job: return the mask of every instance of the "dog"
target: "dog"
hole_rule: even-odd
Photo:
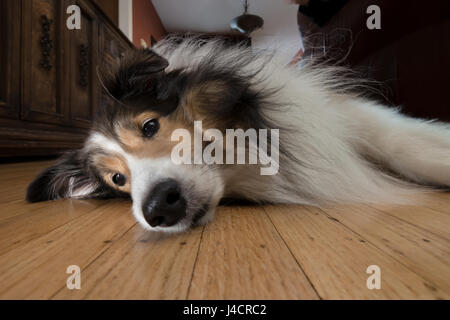
[[[406,117],[397,110],[371,100],[356,92],[364,81],[346,76],[339,67],[327,67],[305,62],[299,67],[292,67],[274,52],[255,51],[245,46],[228,46],[220,41],[205,41],[195,38],[169,39],[160,42],[151,49],[133,49],[122,57],[115,67],[102,73],[101,79],[107,98],[95,121],[83,148],[66,153],[52,166],[43,171],[28,187],[26,198],[30,202],[69,198],[96,198],[131,197],[134,216],[141,225],[150,230],[174,232],[205,224],[213,219],[215,209],[222,198],[237,198],[259,203],[302,204],[320,206],[338,203],[370,203],[407,201],[412,194],[450,185],[450,128],[448,124]],[[171,137],[172,131],[181,128],[194,134],[194,121],[202,121],[203,130],[214,128],[222,132],[229,128],[279,129],[279,148],[270,153],[278,159],[279,171],[272,175],[261,175],[261,164],[176,164],[170,159],[175,143]],[[209,142],[204,142],[201,147],[205,148]]]

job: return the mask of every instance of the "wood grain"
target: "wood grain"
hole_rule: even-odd
[[[2,46],[0,54],[0,157],[60,154],[62,151],[81,148],[95,114],[99,109],[101,88],[97,76],[96,67],[102,64],[103,56],[120,47],[119,55],[125,50],[131,49],[133,45],[120,30],[99,8],[95,0],[28,0],[24,1],[10,0],[1,0],[0,5],[0,42]],[[66,10],[70,4],[76,4],[81,10],[81,30],[69,30],[66,26],[67,14]],[[114,43],[110,46],[99,42],[104,38],[103,34],[105,29],[114,30],[108,33]],[[82,44],[87,46],[87,56],[82,55],[79,48]],[[43,23],[42,18],[43,14],[52,22],[49,26]],[[80,85],[80,75],[86,72],[86,79]],[[46,60],[49,65],[40,64]]]
[[[24,201],[26,187],[38,172],[52,162],[0,164],[0,251],[0,299],[263,299],[450,299],[450,195],[446,193],[421,195],[414,199],[416,204],[406,206],[381,204],[336,206],[322,209],[297,205],[219,207],[214,222],[178,235],[164,235],[146,231],[137,225],[131,213],[131,202],[126,200],[62,200],[30,204]],[[369,275],[365,272],[369,265],[378,265],[381,269],[381,290],[369,290],[365,284]],[[81,269],[81,290],[68,290],[66,267],[77,264]]]
[[[67,223],[38,238],[32,240],[0,256],[0,281],[1,287],[0,298],[17,299],[45,299],[49,298],[66,283],[67,275],[66,270],[69,265],[76,265],[83,268],[93,261],[107,248],[125,232],[136,224],[129,211],[129,202],[111,201],[100,208]]]
[[[419,227],[367,206],[343,206],[323,210],[330,216],[356,232],[360,235],[432,284],[431,287],[435,289],[440,288],[448,293],[450,286],[450,250],[449,241],[443,239]]]
[[[2,231],[2,236],[0,239],[0,254],[13,250],[22,244],[28,242],[64,225],[73,220],[96,209],[105,204],[105,201],[98,200],[93,201],[72,200],[74,201],[52,201],[38,206],[30,204],[17,204],[26,207],[35,207],[28,213],[15,216],[8,219],[0,220],[0,228]]]
[[[52,298],[59,299],[173,299],[186,299],[188,289],[200,240],[202,228],[198,228],[188,233],[184,233],[177,237],[155,233],[148,233],[137,225],[130,230],[97,259],[83,270],[83,285],[81,290],[68,290],[65,286]]]
[[[216,220],[206,227],[203,236],[188,298],[194,299],[318,299],[317,295],[298,264],[262,209],[253,207],[235,208],[226,207],[219,210]]]
[[[335,219],[328,216],[318,208],[295,206],[274,206],[266,209],[270,218],[296,257],[300,261],[305,272],[311,280],[320,296],[325,299],[397,299],[401,298],[416,299],[436,299],[448,296],[444,291],[434,289],[431,284],[426,282],[419,276],[379,249],[364,237],[352,231]],[[380,266],[382,278],[382,290],[369,290],[365,284],[369,276],[366,272],[367,268],[372,265]]]
[[[371,207],[395,217],[401,220],[409,223],[443,238],[448,241],[450,241],[450,215],[427,207],[422,207],[419,209],[413,206],[385,205],[369,205]]]
[[[2,182],[0,184],[0,209],[2,208],[3,204],[8,204],[16,202],[24,204],[23,200],[25,199],[26,189],[29,184],[41,170],[51,165],[55,161],[44,161],[42,162],[36,162],[26,163],[22,166],[14,163],[10,164],[4,164],[0,165],[0,174],[2,178]],[[10,216],[12,211],[8,210],[9,213],[5,213],[5,210],[0,210],[0,217],[4,214]]]

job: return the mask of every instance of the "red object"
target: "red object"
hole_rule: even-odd
[[[133,44],[140,49],[141,45],[141,39],[144,39],[148,46],[151,46],[151,37],[157,40],[157,41],[164,37],[167,33],[157,12],[151,0],[133,0],[132,8],[133,14]]]

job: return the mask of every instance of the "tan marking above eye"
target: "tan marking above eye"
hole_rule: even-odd
[[[144,124],[147,120],[161,118],[159,117],[161,116],[154,112],[144,112],[135,117],[134,119],[134,123],[138,126],[136,127],[142,128]]]
[[[125,150],[129,152],[133,152],[133,150],[139,150],[142,145],[144,138],[143,140],[142,134],[139,129],[135,128],[119,128],[116,130],[119,137],[120,141],[124,147]]]
[[[193,137],[194,124],[186,116],[183,109],[179,108],[174,112],[167,116],[162,116],[153,112],[144,112],[130,119],[123,119],[122,123],[117,123],[115,129],[124,151],[139,158],[149,158],[170,157],[173,147],[179,143],[178,141],[171,141],[171,137],[174,130],[182,128],[187,130],[191,133],[191,137]],[[150,138],[145,138],[142,133],[143,124],[149,119],[157,119],[159,122],[159,130]],[[208,124],[203,121],[203,130],[210,128],[221,128],[220,124],[213,120]],[[209,144],[205,141],[204,145]],[[195,146],[191,143],[192,148]]]
[[[124,192],[130,193],[131,189],[131,175],[125,159],[120,155],[98,155],[94,160],[94,164],[100,172],[105,182],[109,185],[116,189],[120,190]],[[126,181],[125,185],[121,186],[116,185],[112,181],[112,176],[118,172],[126,177]]]
[[[192,132],[194,127],[175,111],[175,112],[168,116],[163,117],[152,112],[144,112],[124,123],[117,124],[115,130],[125,151],[139,158],[156,158],[166,156],[170,156],[172,149],[178,142],[176,141],[171,141],[172,132],[176,129],[183,128]],[[142,132],[142,127],[145,122],[151,119],[157,119],[159,122],[159,130],[150,138],[143,137]]]

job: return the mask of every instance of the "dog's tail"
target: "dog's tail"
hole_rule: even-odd
[[[352,115],[354,125],[352,135],[354,135],[353,143],[356,147],[358,152],[381,164],[401,176],[418,184],[443,187],[450,187],[450,125],[433,121],[427,121],[408,117],[401,114],[395,109],[391,109],[369,102],[356,100],[348,105],[348,110]]]
[[[301,79],[312,79],[304,74],[284,87],[282,93],[295,102],[286,108],[285,112],[268,111],[267,116],[281,128],[280,145],[284,145],[289,153],[280,155],[280,172],[283,177],[277,184],[282,185],[289,191],[279,195],[282,201],[321,204],[331,202],[370,202],[409,203],[414,202],[415,194],[434,191],[433,187],[450,187],[450,125],[407,117],[399,113],[397,109],[389,108],[351,94],[334,93]]]

